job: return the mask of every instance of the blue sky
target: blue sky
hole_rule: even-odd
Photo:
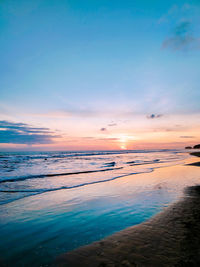
[[[166,127],[170,124],[173,129],[180,124],[184,129],[184,134],[192,130],[197,132],[200,110],[199,102],[200,98],[199,82],[200,72],[199,64],[200,48],[200,6],[199,1],[114,1],[110,0],[62,1],[44,1],[40,0],[30,1],[13,1],[8,0],[0,2],[0,25],[1,29],[0,38],[0,120],[12,123],[23,123],[32,127],[45,127],[54,132],[56,136],[64,136],[61,142],[65,149],[72,148],[67,142],[73,138],[81,138],[90,137],[99,139],[122,138],[119,136],[135,136],[139,128],[142,133],[156,131],[161,128],[166,133]],[[179,130],[176,137],[171,136],[170,142],[176,144],[180,135]],[[107,124],[116,123],[115,130],[107,130]],[[146,144],[148,140],[140,138],[138,133],[138,141]],[[159,122],[148,122],[153,113],[153,121]],[[193,122],[187,130],[188,121]],[[7,142],[12,144],[12,135]],[[195,142],[198,137],[193,133],[196,139],[191,141]],[[98,131],[106,127],[106,131]],[[156,144],[154,139],[151,144]],[[7,146],[4,140],[3,146]],[[101,148],[101,144],[95,147]]]

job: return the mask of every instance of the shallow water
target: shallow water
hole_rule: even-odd
[[[188,155],[180,151],[159,151],[148,153],[143,153],[109,154],[91,156],[101,158],[94,168],[92,163],[87,165],[85,161],[95,163],[94,158],[87,160],[83,159],[81,171],[100,169],[108,162],[116,162],[114,168],[123,167],[120,169],[101,172],[62,176],[45,176],[40,178],[20,179],[19,172],[23,173],[23,177],[33,175],[35,176],[37,163],[32,163],[35,167],[30,166],[31,172],[26,167],[26,163],[19,164],[19,170],[14,170],[6,176],[1,176],[2,181],[6,178],[15,180],[12,182],[1,182],[1,187],[8,183],[7,188],[11,190],[32,188],[36,189],[57,188],[60,190],[43,192],[23,198],[23,194],[17,201],[15,197],[11,197],[8,202],[6,197],[15,193],[3,192],[5,204],[1,204],[0,219],[0,237],[3,241],[0,245],[1,260],[12,266],[47,266],[60,254],[78,247],[100,239],[125,228],[142,222],[158,212],[181,195],[184,187],[198,183],[200,178],[200,168],[196,167],[183,165]],[[40,166],[40,174],[54,173],[57,165],[51,166],[47,167]],[[79,163],[66,166],[70,172],[77,172]],[[137,161],[139,163],[146,161],[147,165],[132,165],[126,162]],[[72,185],[70,189],[60,189],[62,183],[66,186]],[[76,187],[73,186],[84,184],[88,185]],[[61,168],[56,171],[61,173]],[[21,195],[25,192],[17,192]],[[134,175],[127,175],[134,172]]]
[[[35,194],[40,194],[49,191],[54,191],[64,189],[69,189],[106,181],[116,179],[127,175],[153,171],[153,169],[165,165],[169,165],[184,159],[187,157],[187,154],[176,150],[154,150],[150,151],[114,151],[58,152],[32,152],[0,153],[0,204],[4,204],[15,200]]]

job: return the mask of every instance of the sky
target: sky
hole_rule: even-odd
[[[200,12],[200,1],[169,0],[165,1],[153,0],[58,0],[0,0],[0,146],[0,150],[98,150],[131,149],[174,148],[183,148],[188,145],[193,145],[200,142]]]

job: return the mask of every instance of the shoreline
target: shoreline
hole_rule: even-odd
[[[106,238],[88,245],[66,253],[57,258],[55,265],[59,267],[65,267],[63,266],[74,267],[85,266],[90,267],[123,266],[153,266],[200,266],[200,185],[186,187],[184,196],[176,202],[171,204],[171,205],[147,221],[137,225],[129,227]],[[188,165],[198,166],[194,161]]]
[[[148,221],[138,225],[130,227],[102,240],[80,248],[62,255],[57,259],[56,266],[62,267],[65,266],[86,266],[90,267],[117,266],[200,266],[200,227],[199,223],[200,219],[200,186],[194,186],[188,188],[184,198],[168,207]]]

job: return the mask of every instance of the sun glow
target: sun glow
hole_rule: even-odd
[[[119,137],[120,147],[122,150],[126,150],[128,145],[130,141],[134,139],[133,136],[123,135],[122,135]]]

